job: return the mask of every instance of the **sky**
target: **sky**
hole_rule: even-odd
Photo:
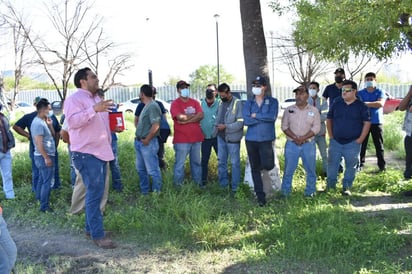
[[[216,23],[214,15],[219,13],[219,35],[220,63],[227,71],[235,76],[235,82],[243,83],[245,77],[239,0],[115,0],[95,0],[93,7],[93,13],[105,17],[102,26],[108,38],[118,44],[117,51],[131,52],[133,56],[131,62],[134,66],[123,74],[119,80],[125,84],[147,83],[147,70],[152,69],[154,84],[158,86],[164,84],[170,77],[190,80],[188,75],[202,65],[216,65]],[[261,0],[262,15],[264,24],[264,30],[268,37],[270,31],[281,34],[287,33],[291,26],[290,17],[280,17],[268,7],[269,0]],[[33,23],[35,29],[41,29],[43,35],[48,35],[50,24],[45,17],[40,15],[43,8],[43,1],[31,0],[12,0],[34,18]],[[412,81],[412,71],[407,67],[412,61],[411,53],[397,60],[392,60],[395,65],[395,70],[407,81]],[[284,85],[293,83],[285,67],[276,63],[275,70],[275,82]],[[12,64],[10,60],[0,63],[0,69],[3,70]],[[271,57],[271,49],[268,53],[269,61]],[[42,29],[41,25],[48,26]]]

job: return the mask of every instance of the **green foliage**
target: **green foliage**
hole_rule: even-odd
[[[27,76],[23,76],[21,80],[20,81],[19,89],[22,90],[42,89],[45,90],[53,90],[56,88],[55,87],[52,83],[48,82],[41,82]],[[5,77],[4,80],[4,85],[6,90],[13,90],[15,86],[14,79],[14,77]],[[70,82],[69,87],[70,88],[74,88],[74,84]]]
[[[383,126],[384,136],[384,145],[385,149],[392,151],[401,150],[403,149],[403,142],[404,134],[402,128],[405,112],[396,111],[384,116],[384,122]]]
[[[198,68],[192,73],[190,74],[191,82],[191,88],[193,91],[204,90],[208,84],[213,84],[211,83],[217,84],[218,81],[217,76],[217,66],[207,65],[203,65]],[[222,65],[220,65],[220,69],[219,73],[220,77],[220,84],[225,82],[230,85],[234,79],[234,76],[226,71]]]
[[[334,1],[326,1],[322,0],[316,1],[302,0],[296,2],[297,18],[295,37],[298,43],[324,59],[346,61],[352,51],[356,56],[366,54],[373,55],[380,60],[391,57],[394,52],[401,52],[410,48],[411,36],[412,27],[410,23],[410,17],[412,13],[412,6],[410,0],[391,1],[381,1],[343,0],[338,4]],[[399,20],[403,14],[403,21]]]

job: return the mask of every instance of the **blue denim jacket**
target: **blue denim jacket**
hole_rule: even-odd
[[[264,142],[265,141],[272,141],[276,138],[275,131],[275,123],[278,113],[278,100],[270,96],[265,96],[262,105],[259,107],[254,98],[246,102],[243,108],[244,125],[248,127],[245,139],[248,141]],[[256,117],[254,118],[251,117],[252,113],[256,113]]]

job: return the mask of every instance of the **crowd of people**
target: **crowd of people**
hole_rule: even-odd
[[[29,155],[32,161],[32,189],[40,205],[40,212],[52,211],[49,201],[51,190],[60,188],[57,147],[61,139],[67,144],[70,156],[70,174],[73,191],[70,212],[74,214],[85,211],[85,234],[101,248],[116,248],[110,236],[111,232],[103,230],[103,213],[110,186],[110,172],[112,176],[111,188],[119,192],[123,191],[117,148],[117,133],[122,132],[122,127],[110,128],[109,113],[116,111],[117,105],[110,99],[105,99],[96,74],[90,68],[82,68],[74,75],[74,84],[79,89],[65,100],[62,121],[57,120],[47,99],[38,97],[34,101],[37,111],[24,115],[12,128],[30,141]],[[355,82],[346,79],[344,69],[338,68],[335,72],[335,82],[327,86],[321,96],[319,82],[313,82],[293,90],[297,102],[285,109],[281,119],[281,129],[287,138],[284,150],[284,169],[280,193],[287,198],[292,192],[292,179],[301,158],[306,177],[305,197],[313,198],[317,192],[317,176],[326,176],[326,192],[336,188],[339,172],[343,172],[341,195],[351,195],[351,189],[357,172],[363,168],[369,135],[373,137],[379,172],[385,171],[382,122],[385,93],[377,87],[375,73],[366,73],[365,78],[365,88],[360,90]],[[170,114],[173,121],[173,146],[174,152],[173,183],[179,189],[189,178],[185,174],[185,161],[189,157],[191,180],[202,188],[209,182],[209,162],[212,151],[216,153],[218,161],[218,181],[221,188],[230,189],[234,197],[241,181],[240,147],[242,138],[245,134],[245,143],[258,205],[265,206],[267,197],[263,187],[262,171],[271,170],[275,167],[274,143],[276,138],[275,125],[278,116],[279,106],[277,99],[267,93],[268,86],[266,78],[258,75],[251,84],[252,98],[244,102],[234,96],[228,84],[209,84],[201,102],[190,97],[190,84],[182,80],[176,84],[178,97],[171,104]],[[171,132],[167,119],[167,111],[161,102],[155,99],[156,89],[148,84],[140,87],[140,102],[135,111],[135,138],[136,168],[139,178],[141,193],[161,192],[163,183],[162,170],[168,168],[165,159],[165,144]],[[0,112],[0,166],[4,191],[6,199],[14,199],[10,149],[16,145],[7,118]],[[404,126],[405,132],[406,166],[404,176],[407,180],[412,177],[412,87],[399,106],[399,110],[406,110]],[[322,162],[322,170],[318,174],[316,170],[317,146]],[[0,219],[0,229],[4,220]]]

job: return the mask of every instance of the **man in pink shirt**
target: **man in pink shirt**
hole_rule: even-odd
[[[74,164],[76,168],[81,174],[86,190],[85,210],[86,216],[86,226],[85,224],[86,235],[91,237],[95,244],[103,248],[115,248],[115,244],[107,236],[103,228],[103,218],[100,208],[100,203],[104,192],[106,172],[106,163],[114,159],[114,157],[111,146],[111,136],[108,113],[113,105],[113,100],[101,100],[97,93],[99,81],[96,75],[88,68],[82,68],[74,75],[74,81],[75,85],[79,90],[67,98],[64,104],[64,113],[67,120],[70,139],[70,147]]]

